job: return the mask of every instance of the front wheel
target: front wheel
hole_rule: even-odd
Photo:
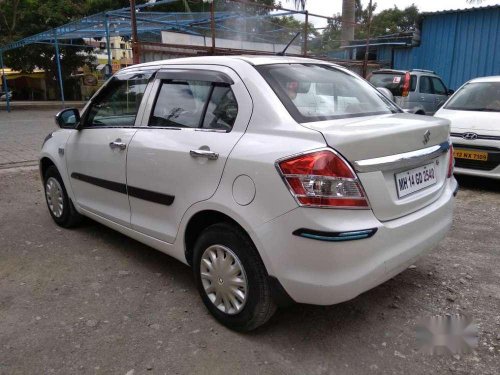
[[[51,216],[56,223],[57,224],[62,227],[69,228],[75,226],[81,221],[82,217],[76,210],[66,191],[63,181],[56,167],[52,165],[46,170],[44,177],[44,186],[46,202]]]
[[[203,302],[215,318],[224,325],[232,329],[240,331],[250,331],[266,323],[276,310],[276,306],[272,299],[266,269],[253,244],[246,234],[236,226],[225,223],[212,225],[203,231],[195,244],[193,266],[196,283]]]

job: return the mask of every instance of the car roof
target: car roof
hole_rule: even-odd
[[[438,76],[434,71],[421,69],[400,70],[392,69],[380,69],[372,72],[372,74],[394,73],[399,74],[404,74],[408,72],[412,73],[413,74],[422,74],[434,76],[438,77]]]
[[[388,69],[380,69],[372,72],[372,74],[376,74],[391,73],[405,74],[408,71],[404,70]]]
[[[500,82],[500,76],[488,76],[486,77],[481,77],[475,78],[467,82],[470,82],[468,83],[479,82]]]
[[[299,57],[266,55],[228,55],[226,56],[201,56],[181,58],[162,60],[139,64],[128,67],[121,70],[123,72],[130,70],[159,66],[185,64],[201,64],[208,65],[212,64],[223,65],[231,65],[238,61],[244,61],[252,65],[256,66],[260,65],[277,64],[306,63],[320,63],[339,66],[328,61]]]

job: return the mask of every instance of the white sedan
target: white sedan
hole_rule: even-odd
[[[500,76],[477,78],[469,81],[460,88],[434,116],[451,120],[451,138],[454,146],[455,168],[455,173],[479,176],[500,179]]]
[[[325,305],[346,301],[398,274],[445,237],[452,223],[453,197],[456,191],[447,120],[406,114],[360,77],[339,66],[312,59],[264,56],[218,56],[161,61],[129,67],[116,74],[90,101],[80,114],[75,108],[60,112],[56,119],[61,129],[48,136],[41,151],[40,166],[49,213],[57,224],[64,227],[76,226],[82,214],[190,265],[203,302],[215,318],[232,329],[248,331],[268,321],[278,305],[291,302]]]

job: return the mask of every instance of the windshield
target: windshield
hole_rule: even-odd
[[[401,73],[376,73],[371,75],[369,79],[370,83],[376,87],[382,87],[386,88],[390,90],[394,96],[401,96],[402,94],[403,85],[405,76]]]
[[[353,117],[392,113],[399,112],[398,108],[364,80],[354,76],[328,65],[320,64],[275,64],[256,67],[275,92],[295,120],[299,122],[308,122]]]
[[[447,109],[454,110],[477,111],[483,111],[500,112],[500,82],[478,82],[467,84],[460,89],[450,100],[445,107]]]

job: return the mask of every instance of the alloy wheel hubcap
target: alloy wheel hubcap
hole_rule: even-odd
[[[247,278],[243,267],[238,257],[228,248],[222,245],[212,245],[205,250],[201,258],[200,271],[202,284],[207,295],[213,304],[221,311],[227,314],[233,315],[239,313],[243,308],[247,300],[248,288]]]
[[[58,218],[62,216],[63,210],[63,197],[62,188],[59,182],[54,177],[49,177],[46,183],[45,189],[46,197],[49,208],[54,216]]]

